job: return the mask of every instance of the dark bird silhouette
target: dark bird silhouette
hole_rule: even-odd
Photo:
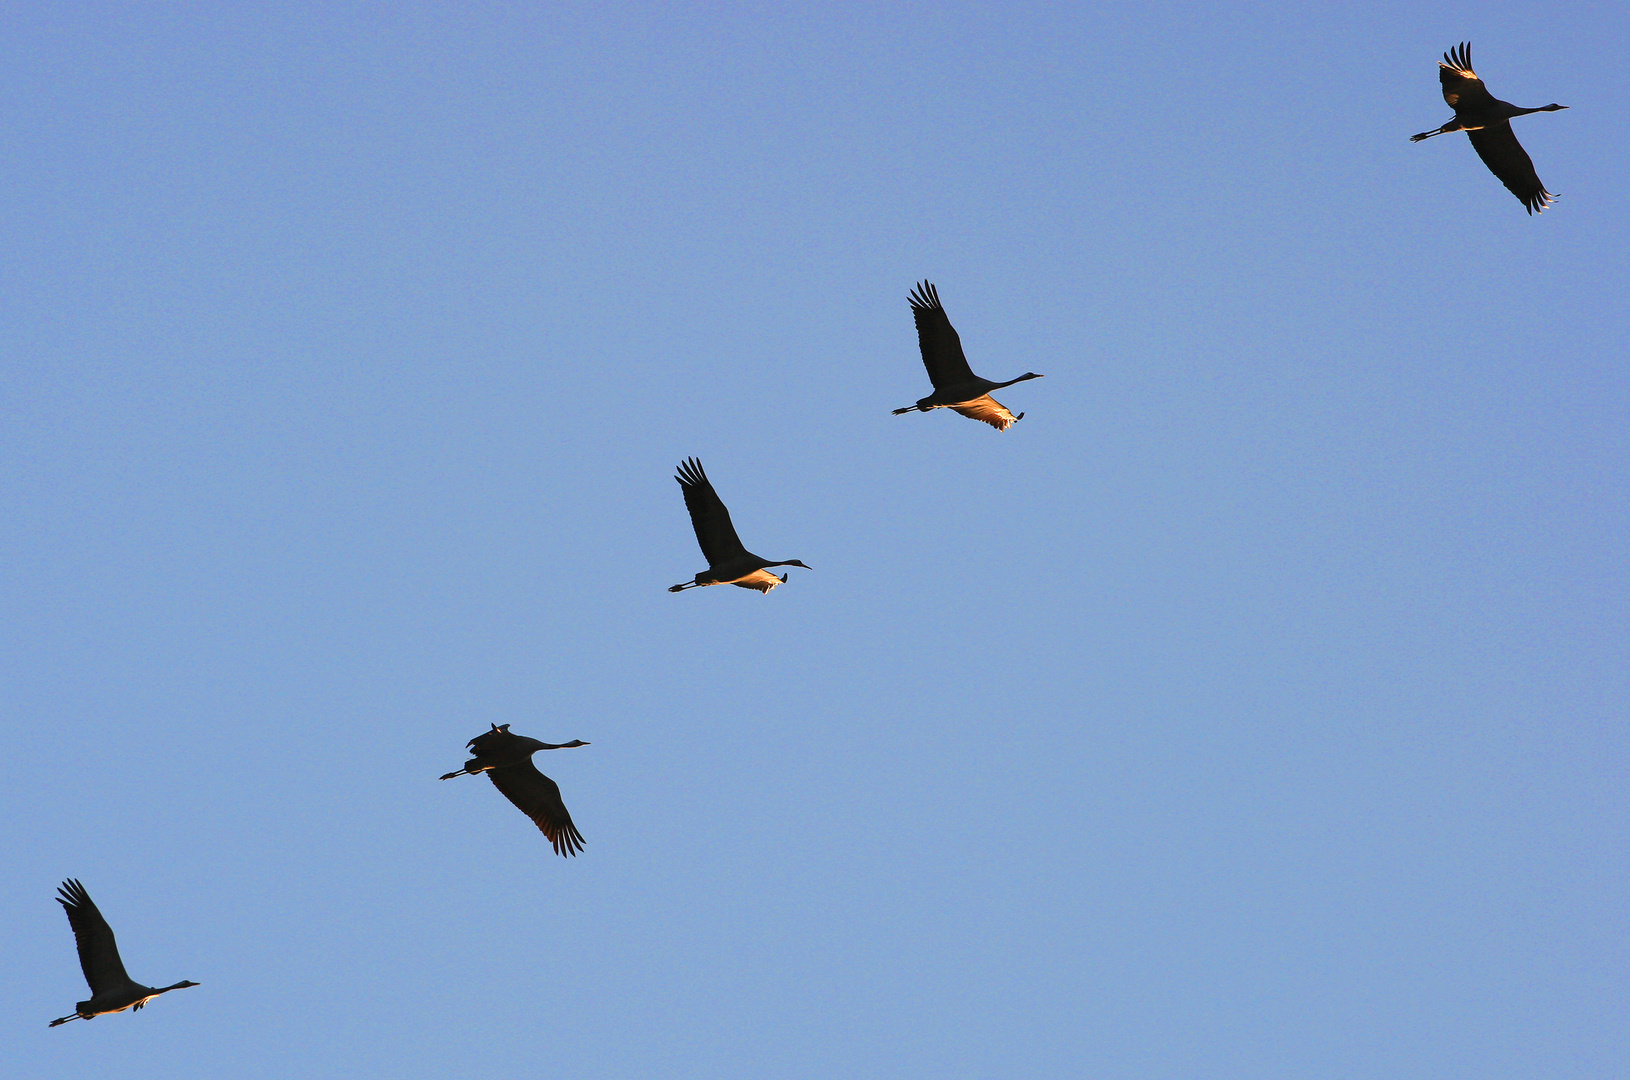
[[[485,772],[499,791],[534,822],[550,841],[557,856],[571,856],[582,850],[584,842],[563,803],[558,785],[536,769],[530,758],[537,751],[580,747],[590,744],[577,739],[564,744],[547,744],[533,738],[512,734],[506,725],[492,725],[491,730],[470,740],[467,746],[475,755],[461,770],[443,775],[440,780]]]
[[[671,586],[668,591],[677,592],[696,587],[728,583],[766,593],[787,580],[786,573],[778,577],[767,568],[783,566],[793,566],[811,569],[799,560],[769,561],[747,551],[735,531],[728,510],[719,498],[697,459],[689,458],[679,466],[676,480],[680,483],[698,542],[709,565],[707,570],[696,574],[692,582]]]
[[[1523,204],[1530,215],[1541,211],[1557,197],[1545,189],[1538,177],[1531,159],[1515,137],[1509,122],[1511,118],[1539,112],[1555,112],[1569,107],[1553,103],[1539,108],[1521,108],[1493,97],[1471,67],[1468,43],[1463,43],[1456,49],[1444,54],[1439,73],[1444,98],[1456,115],[1438,129],[1410,136],[1414,143],[1442,134],[1465,130],[1472,145],[1487,167]]]
[[[949,320],[933,284],[923,281],[911,292],[910,300],[924,363],[935,392],[920,400],[913,406],[894,410],[894,415],[946,407],[1003,431],[1024,417],[1023,412],[1016,416],[989,395],[991,391],[1043,376],[1035,373],[1027,373],[1007,382],[993,382],[974,376],[963,352],[959,337]]]
[[[91,999],[76,1003],[76,1013],[51,1021],[49,1026],[55,1027],[77,1018],[89,1020],[97,1016],[131,1009],[140,1010],[149,1000],[172,990],[200,985],[191,981],[182,981],[167,987],[155,988],[136,983],[127,974],[119,954],[113,931],[78,880],[68,878],[59,888],[58,902],[63,905],[75,936],[82,971],[91,991]]]

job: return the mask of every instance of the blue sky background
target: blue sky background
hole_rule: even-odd
[[[1619,1077],[1626,1057],[1626,305],[1630,178],[1623,4],[1134,4],[1090,5],[442,5],[11,5],[0,18],[1,207],[0,673],[7,759],[0,1036],[14,1076],[749,1078]],[[1434,60],[1463,39],[1497,97],[1573,108],[1515,125],[1559,205],[1530,219],[1459,136],[1408,144],[1445,119]],[[1028,419],[1004,435],[950,414],[889,416],[927,392],[905,294],[931,278],[981,375],[1046,374],[998,396]],[[484,780],[435,781],[489,723],[590,748],[542,756],[589,844],[566,861]],[[203,983],[142,1011],[46,1030],[86,994],[54,887],[79,876],[110,919],[136,979]],[[702,568],[672,469],[699,455],[752,550],[811,564],[775,593],[663,591]]]

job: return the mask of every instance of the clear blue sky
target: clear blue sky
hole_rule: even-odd
[[[1629,16],[1622,4],[1133,4],[1092,5],[398,5],[11,5],[0,19],[1,680],[7,760],[0,1037],[8,1076],[75,1078],[1119,1078],[1622,1077],[1626,1040],[1626,460]],[[1409,145],[1446,118],[1434,61],[1462,39],[1497,97],[1573,108],[1516,122],[1558,206],[1530,219],[1458,136]],[[889,416],[927,392],[905,294],[934,280],[978,372],[1047,375],[999,396],[1028,419],[1004,435],[950,414]],[[588,748],[543,756],[589,845],[566,861],[484,780],[436,781],[489,723]],[[731,587],[667,594],[703,566],[671,474],[683,456],[701,457],[752,550],[814,566],[766,598]],[[136,979],[203,984],[132,1013],[46,1030],[86,994],[54,887],[79,876],[112,922]]]

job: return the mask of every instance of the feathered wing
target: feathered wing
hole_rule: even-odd
[[[731,582],[736,586],[755,590],[765,594],[772,590],[778,585],[786,582],[788,576],[784,573],[778,577],[766,569],[759,569],[744,579]]]
[[[681,485],[686,505],[701,549],[710,566],[718,566],[747,554],[733,526],[729,513],[706,476],[698,459],[689,458],[679,466],[677,479]]]
[[[1478,112],[1492,106],[1495,102],[1485,85],[1472,69],[1469,54],[1469,43],[1462,43],[1458,48],[1444,54],[1439,73],[1444,98],[1447,104],[1458,112]]]
[[[965,357],[958,334],[951,325],[933,284],[924,281],[914,288],[909,297],[919,338],[919,345],[930,380],[936,390],[964,384],[975,378]]]
[[[514,742],[520,738],[509,731],[507,724],[500,727],[494,727],[469,741],[467,747],[477,757],[499,757]]]
[[[582,850],[584,842],[565,807],[557,784],[539,771],[529,761],[521,764],[487,770],[487,774],[499,791],[535,823],[550,841],[556,854],[564,856],[573,855]]]
[[[988,394],[971,401],[951,406],[953,410],[962,415],[989,424],[1002,432],[1023,417],[1022,413],[1016,416]]]
[[[1479,156],[1490,170],[1523,204],[1530,215],[1542,211],[1556,197],[1545,189],[1536,172],[1530,157],[1516,138],[1508,121],[1503,120],[1495,124],[1490,124],[1480,129],[1468,131],[1467,135]]]
[[[126,986],[131,982],[120,959],[113,931],[78,879],[68,879],[59,888],[58,902],[63,905],[75,937],[82,970],[93,997]]]

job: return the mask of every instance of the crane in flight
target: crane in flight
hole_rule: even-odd
[[[668,592],[679,592],[690,588],[727,583],[767,593],[787,580],[787,574],[776,576],[768,570],[773,567],[792,566],[811,569],[799,560],[769,561],[747,551],[735,531],[728,510],[713,488],[698,459],[690,458],[679,465],[677,476],[699,545],[709,565],[707,570],[697,573],[692,582],[670,586]]]
[[[1444,54],[1444,60],[1439,62],[1439,75],[1444,99],[1456,115],[1439,128],[1411,136],[1411,142],[1418,142],[1442,134],[1465,130],[1473,147],[1488,168],[1522,203],[1530,215],[1544,210],[1557,196],[1545,189],[1538,177],[1530,157],[1518,141],[1509,123],[1511,118],[1535,113],[1560,111],[1569,107],[1554,103],[1536,108],[1522,108],[1493,97],[1471,66],[1468,43],[1462,43],[1458,48]]]
[[[584,842],[563,803],[558,785],[534,766],[530,757],[537,751],[582,747],[590,744],[579,739],[563,744],[548,744],[532,738],[513,734],[507,725],[491,725],[491,730],[470,740],[466,745],[475,755],[462,769],[439,777],[444,780],[463,775],[478,775],[484,771],[498,790],[533,821],[548,839],[557,855],[571,856],[582,850]]]
[[[1007,382],[993,382],[974,375],[964,354],[959,337],[949,320],[933,284],[925,281],[915,287],[909,298],[918,334],[920,351],[935,392],[909,407],[893,410],[893,415],[948,407],[962,415],[984,422],[1003,432],[1023,417],[1024,413],[1015,415],[989,395],[991,391],[1043,376],[1035,373],[1027,373]]]
[[[140,1011],[149,1000],[173,990],[201,985],[195,982],[185,980],[169,986],[157,988],[138,984],[128,976],[121,960],[113,931],[80,882],[69,878],[59,888],[57,900],[64,908],[75,936],[82,971],[91,991],[91,999],[76,1003],[76,1013],[51,1021],[48,1026],[55,1027],[76,1019],[92,1019],[97,1016],[132,1009]]]

